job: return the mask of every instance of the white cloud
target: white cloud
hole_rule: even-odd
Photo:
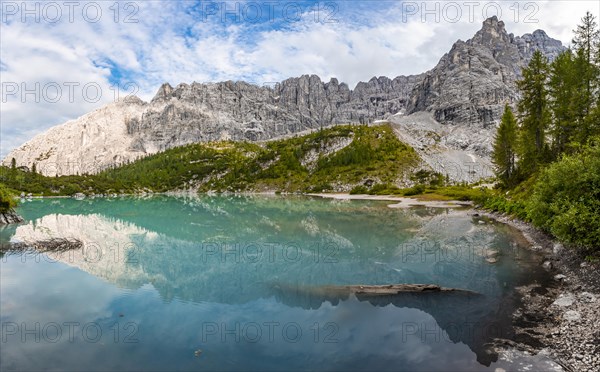
[[[518,14],[513,1],[479,2],[473,8],[472,20],[464,2],[438,2],[440,22],[435,22],[435,16],[420,9],[424,2],[337,2],[338,9],[323,9],[316,14],[314,8],[304,7],[299,22],[289,22],[289,18],[296,18],[295,8],[288,6],[287,19],[282,17],[287,2],[280,2],[273,14],[275,19],[260,23],[234,22],[230,17],[224,21],[221,14],[207,14],[206,1],[200,5],[187,2],[133,2],[138,8],[124,9],[125,3],[121,3],[118,23],[113,20],[112,2],[102,2],[103,14],[99,23],[86,22],[80,11],[75,12],[75,23],[67,22],[65,7],[62,21],[55,24],[31,22],[21,23],[20,13],[12,17],[3,12],[0,52],[0,80],[4,83],[25,83],[31,88],[37,81],[43,86],[54,81],[64,87],[62,100],[54,104],[43,99],[37,104],[29,94],[23,104],[18,94],[2,102],[1,119],[0,157],[24,141],[52,126],[77,117],[114,100],[111,81],[135,82],[143,99],[150,99],[161,83],[166,81],[172,84],[195,81],[248,80],[256,83],[271,82],[307,73],[317,73],[324,81],[334,76],[353,87],[358,81],[381,75],[392,77],[404,74],[415,74],[431,69],[456,40],[469,38],[479,29],[487,11],[489,16],[496,13],[495,3],[500,6],[507,30],[517,35],[543,28],[551,36],[569,44],[575,27],[587,9],[599,15],[598,1],[558,1],[519,2]],[[72,102],[68,101],[66,82],[97,83],[103,94],[98,102],[89,102],[77,88]],[[456,15],[452,10],[451,3],[462,5],[462,13],[456,22],[451,22]],[[133,23],[123,23],[124,17],[133,11]],[[427,9],[435,9],[435,2],[426,2]],[[239,10],[251,3],[241,3]],[[237,9],[231,3],[227,9]],[[314,22],[326,20],[335,22]]]

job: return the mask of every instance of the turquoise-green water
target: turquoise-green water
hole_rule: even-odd
[[[18,211],[28,222],[0,230],[2,241],[36,241],[58,236],[83,240],[84,249],[57,254],[6,254],[1,261],[0,301],[2,329],[1,370],[389,370],[483,370],[502,366],[483,347],[492,337],[512,337],[509,315],[514,309],[514,286],[543,278],[536,258],[529,253],[521,236],[507,226],[484,221],[463,210],[389,208],[391,202],[326,200],[301,197],[205,197],[193,198],[159,196],[147,198],[95,199],[91,200],[53,199],[25,201]],[[472,290],[480,295],[438,294],[415,294],[367,301],[363,298],[316,294],[311,290],[321,285],[390,284],[421,283]]]

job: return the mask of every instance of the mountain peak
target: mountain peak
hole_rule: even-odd
[[[174,89],[173,88],[169,83],[163,83],[159,89],[158,90],[155,96],[153,97],[152,102],[164,99],[168,99],[172,94]]]
[[[534,37],[535,36],[543,37],[545,38],[549,38],[549,37],[545,31],[540,29],[538,29],[533,32]]]
[[[506,102],[513,103],[518,99],[516,81],[520,78],[522,68],[526,66],[534,52],[538,50],[551,59],[565,49],[559,41],[549,38],[545,32],[539,31],[519,37],[507,33],[504,22],[493,16],[484,21],[480,30],[468,42],[457,41],[450,51],[415,89],[407,108],[407,112],[428,111],[433,112],[435,119],[442,123],[465,124],[480,128],[493,128],[502,114]],[[489,145],[487,149],[489,155]]]
[[[494,16],[487,18],[483,23],[483,28],[489,27],[500,28],[504,28],[505,25],[503,21],[499,20],[498,20],[497,16],[494,15]]]
[[[499,42],[504,43],[510,43],[510,37],[506,31],[505,27],[505,23],[497,18],[496,16],[492,16],[484,21],[481,28],[474,36],[470,41],[471,44],[477,44],[487,46],[493,46]]]

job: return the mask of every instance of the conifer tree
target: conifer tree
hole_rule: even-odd
[[[534,53],[532,58],[527,67],[523,69],[523,78],[517,84],[522,96],[518,104],[519,117],[520,121],[519,150],[519,168],[524,171],[524,175],[530,175],[538,169],[540,164],[547,160],[548,147],[546,141],[546,132],[550,119],[548,104],[547,78],[549,69],[547,59],[538,49]]]
[[[514,115],[510,107],[506,104],[504,111],[495,139],[493,149],[492,160],[495,166],[496,175],[505,185],[510,186],[514,179],[516,167],[515,161],[517,141],[517,123]]]
[[[598,44],[600,36],[600,31],[595,17],[588,11],[585,16],[581,19],[581,24],[577,26],[577,29],[573,31],[575,35],[572,41],[576,52],[582,56],[583,60],[589,67],[593,67],[594,63],[594,60],[598,58],[597,53]],[[597,87],[598,81],[594,81],[594,73],[598,73],[592,68],[590,68],[589,75],[582,76],[585,80],[586,87],[587,92],[591,92],[595,84]]]
[[[559,55],[550,65],[550,76],[548,84],[549,96],[549,106],[552,116],[552,125],[550,129],[552,136],[552,154],[555,160],[566,150],[569,143],[573,140],[576,133],[577,114],[576,109],[577,103],[574,101],[577,95],[576,91],[578,87],[578,78],[575,73],[575,63],[573,54],[569,49]]]
[[[585,143],[590,136],[596,131],[596,123],[590,120],[590,114],[595,118],[594,107],[598,104],[600,84],[600,69],[598,65],[598,49],[600,42],[600,32],[595,17],[588,11],[585,16],[581,19],[581,23],[574,32],[575,36],[573,40],[575,55],[575,73],[578,78],[578,85],[573,96],[578,130],[577,139],[579,143]]]

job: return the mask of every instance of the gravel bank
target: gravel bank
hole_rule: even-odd
[[[388,195],[372,195],[340,193],[311,193],[306,195],[310,196],[341,200],[365,200],[388,201],[396,202],[387,206],[394,208],[408,208],[420,206],[422,207],[443,208],[447,208],[468,207],[472,206],[472,202],[468,201],[454,201],[420,200],[416,198]]]
[[[584,258],[554,241],[549,236],[530,224],[501,215],[484,211],[476,211],[480,214],[510,225],[520,230],[531,244],[531,249],[540,251],[545,258],[540,264],[553,275],[554,280],[547,285],[533,284],[517,288],[521,298],[520,307],[513,313],[513,322],[516,335],[515,340],[496,340],[496,347],[500,350],[514,348],[528,353],[548,356],[568,371],[600,371],[600,265],[587,263]]]

